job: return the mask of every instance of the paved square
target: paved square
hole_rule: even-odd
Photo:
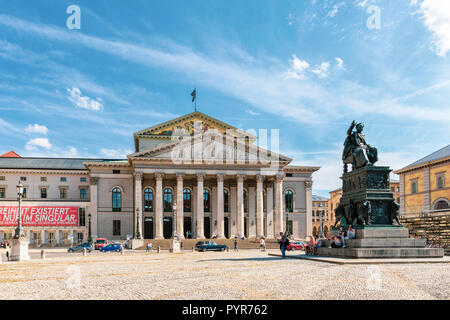
[[[83,258],[81,254],[69,255],[60,252],[60,256],[49,254],[46,261],[34,260],[28,263],[10,263],[4,262],[0,264],[0,299],[259,299],[450,299],[450,264],[436,264],[354,265],[339,265],[295,259],[281,259],[256,250],[243,250],[239,252],[214,252],[198,253],[186,252],[178,254],[160,253],[128,252],[123,256],[115,253],[107,254],[96,253]]]

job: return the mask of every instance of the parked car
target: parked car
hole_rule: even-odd
[[[75,247],[72,247],[68,249],[68,252],[76,252],[83,251],[84,248],[86,248],[87,252],[91,252],[93,249],[93,245],[91,243],[87,242],[88,243],[84,243]]]
[[[109,245],[99,248],[100,252],[112,252],[110,251],[117,252],[121,252],[122,248],[122,245],[119,243],[114,243],[110,244],[107,244]]]
[[[0,243],[0,248],[7,248],[9,245],[7,241],[6,240]]]
[[[289,251],[303,250],[304,251],[308,245],[308,244],[305,243],[300,241],[293,241],[285,248]]]
[[[99,250],[99,249],[108,245],[108,240],[105,238],[97,238],[94,245],[95,249],[95,250]]]
[[[204,251],[202,252],[209,251],[224,251],[227,249],[227,245],[221,245],[214,243],[216,242],[208,241],[200,241],[195,245],[195,249],[198,251]]]

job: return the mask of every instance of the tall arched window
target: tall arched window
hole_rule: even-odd
[[[292,190],[286,190],[285,193],[285,211],[288,212],[293,212],[293,194]]]
[[[224,212],[229,212],[229,195],[228,190],[224,189],[224,196],[223,194],[224,200]]]
[[[266,212],[267,212],[267,204],[266,193],[267,192],[263,191],[263,211]]]
[[[439,176],[437,179],[437,189],[443,189],[444,187],[444,178],[443,176]]]
[[[203,195],[204,207],[204,212],[210,212],[210,193],[208,189],[204,189]]]
[[[172,205],[173,199],[172,190],[169,188],[165,188],[163,194],[164,208],[164,212],[172,212]]]
[[[411,187],[411,193],[415,194],[416,193],[418,192],[417,187],[417,182],[412,182]]]
[[[184,212],[191,212],[191,190],[187,188],[183,190],[183,204]]]
[[[122,192],[120,188],[114,188],[112,191],[112,211],[116,212],[120,212],[121,211],[122,203],[122,199],[121,194]]]
[[[243,192],[244,200],[243,198],[244,202],[244,212],[248,212],[248,195],[246,190],[244,190]]]
[[[152,212],[153,210],[153,190],[150,188],[146,188],[144,191],[144,211],[147,212]]]

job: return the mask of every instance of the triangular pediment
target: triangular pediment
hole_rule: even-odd
[[[245,139],[235,139],[235,137],[224,135],[217,130],[212,129],[202,134],[174,138],[172,142],[129,155],[128,158],[132,160],[166,161],[183,162],[187,163],[191,162],[200,163],[206,162],[211,163],[238,163],[269,164],[275,162],[287,164],[293,160],[266,149],[252,145],[248,140],[246,143]]]
[[[255,136],[235,127],[225,123],[198,111],[191,113],[177,118],[134,133],[135,137],[155,136],[166,137],[170,137],[174,135],[181,135],[192,136],[196,134],[208,132],[206,131],[214,129],[224,134],[226,133],[236,137],[248,137],[252,142],[256,140]]]

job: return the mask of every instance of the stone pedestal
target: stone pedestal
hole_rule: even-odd
[[[141,239],[133,239],[129,240],[130,249],[133,249],[134,250],[139,248],[143,246],[144,245],[144,241]]]
[[[181,252],[180,243],[181,242],[177,239],[172,239],[171,244],[170,252],[174,253],[175,252]]]
[[[25,237],[20,239],[12,239],[11,242],[11,248],[9,260],[12,261],[29,261],[30,257],[28,253],[28,241]]]
[[[440,248],[426,248],[426,239],[419,239],[409,238],[409,232],[407,228],[396,226],[378,226],[376,227],[367,227],[356,230],[356,238],[346,240],[346,248],[318,248],[317,254],[323,256],[354,258],[442,258],[444,255],[444,249]]]

